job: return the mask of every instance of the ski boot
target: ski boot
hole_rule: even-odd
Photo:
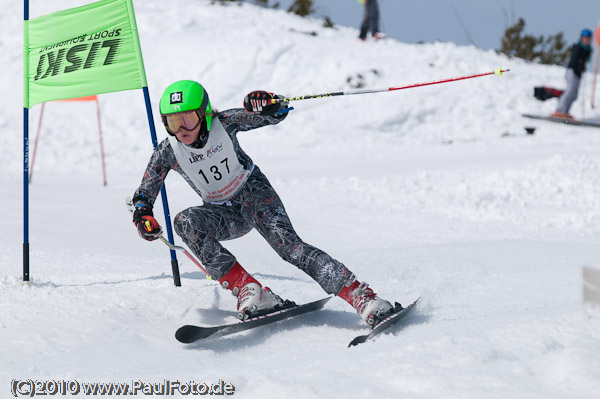
[[[263,288],[260,283],[247,272],[243,268],[237,261],[228,273],[218,280],[224,288],[231,290],[233,295],[237,298],[238,319],[242,321],[289,307],[294,305],[292,301],[283,300],[272,292],[268,287]]]
[[[370,289],[366,283],[360,283],[356,280],[348,286],[344,287],[338,296],[354,307],[359,315],[369,326],[374,327],[383,319],[393,312],[394,308],[391,303],[378,297],[371,288]]]

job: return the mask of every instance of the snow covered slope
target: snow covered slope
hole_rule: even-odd
[[[600,130],[521,119],[520,113],[551,113],[556,103],[534,100],[533,86],[564,87],[564,69],[510,60],[493,52],[446,43],[411,45],[395,41],[359,42],[352,28],[325,29],[321,22],[249,5],[218,6],[206,1],[135,1],[138,26],[159,140],[166,138],[158,117],[158,100],[165,86],[178,79],[198,79],[207,89],[215,108],[240,107],[245,94],[258,88],[292,96],[347,90],[362,75],[367,88],[382,88],[487,72],[503,66],[512,70],[505,74],[389,93],[300,101],[283,124],[238,135],[243,148],[265,172],[281,196],[300,236],[340,260],[385,298],[406,303],[422,295],[421,302],[402,327],[370,344],[347,349],[348,341],[367,330],[350,306],[334,297],[323,311],[283,324],[203,344],[185,346],[174,340],[174,332],[181,324],[218,324],[235,320],[235,299],[181,256],[182,287],[173,287],[168,250],[159,242],[149,243],[138,238],[122,200],[136,189],[152,149],[141,91],[100,95],[109,186],[102,187],[95,108],[88,103],[47,103],[31,190],[31,287],[21,286],[22,226],[22,7],[7,1],[1,14],[0,135],[1,185],[0,250],[0,389],[7,394],[13,379],[75,380],[79,382],[190,381],[211,383],[223,380],[236,386],[234,398],[451,398],[596,398],[600,393],[600,309],[582,302],[581,266],[600,267]],[[324,293],[310,278],[278,257],[255,231],[226,245],[249,271],[280,295],[301,302],[319,299]],[[180,177],[173,173],[166,181],[172,215],[200,201]],[[74,0],[32,1],[31,17],[86,3]],[[577,116],[600,119],[600,113],[579,100],[571,111]],[[40,105],[30,110],[31,140],[36,136]],[[524,126],[536,127],[534,136],[525,134]],[[590,77],[584,98],[589,105]]]

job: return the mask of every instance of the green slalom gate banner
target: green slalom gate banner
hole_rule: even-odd
[[[24,108],[30,108],[36,104],[48,101],[65,99],[132,89],[139,89],[147,85],[133,8],[132,0],[104,0],[94,3],[45,15],[25,22],[24,33]]]
[[[29,284],[29,110],[32,106],[49,101],[69,99],[125,90],[142,89],[144,97],[152,142],[156,149],[157,140],[132,0],[103,0],[83,6],[56,12],[29,20],[29,0],[24,0],[24,61],[23,162],[23,211],[24,221],[23,236],[23,283]],[[169,243],[174,246],[174,240],[165,185],[162,185],[161,194]],[[181,286],[177,257],[174,249],[170,249],[174,284]]]

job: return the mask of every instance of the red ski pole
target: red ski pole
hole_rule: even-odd
[[[396,87],[391,87],[383,89],[371,89],[351,91],[345,91],[311,95],[301,96],[279,99],[272,99],[271,103],[287,102],[320,98],[338,96],[375,93],[392,91],[413,88],[418,87],[438,84],[480,77],[490,75],[500,75],[511,70],[499,68],[493,71],[474,75],[472,75],[452,78],[429,82],[419,83]]]
[[[162,235],[158,238],[172,250],[183,252],[206,276],[206,280],[212,280],[211,276],[209,275],[207,271],[198,260],[183,247],[172,244]],[[130,213],[134,213],[135,209],[132,198],[128,195],[126,198],[126,206]],[[177,274],[177,280],[179,277]]]
[[[159,238],[161,241],[171,249],[183,252],[196,266],[202,270],[206,276],[207,281],[208,280],[212,280],[211,276],[210,276],[205,268],[201,265],[199,261],[195,259],[193,255],[192,255],[184,248],[183,247],[172,244],[166,239],[161,235]]]

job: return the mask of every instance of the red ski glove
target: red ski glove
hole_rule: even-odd
[[[145,207],[140,207],[135,210],[133,217],[133,221],[137,229],[140,236],[144,239],[148,241],[153,241],[161,237],[162,233],[162,230],[159,224],[153,216],[152,210]]]
[[[265,115],[271,116],[275,114],[280,108],[280,102],[272,103],[272,99],[277,98],[273,93],[269,93],[261,90],[257,90],[250,93],[244,98],[244,108],[249,112],[256,112]]]

